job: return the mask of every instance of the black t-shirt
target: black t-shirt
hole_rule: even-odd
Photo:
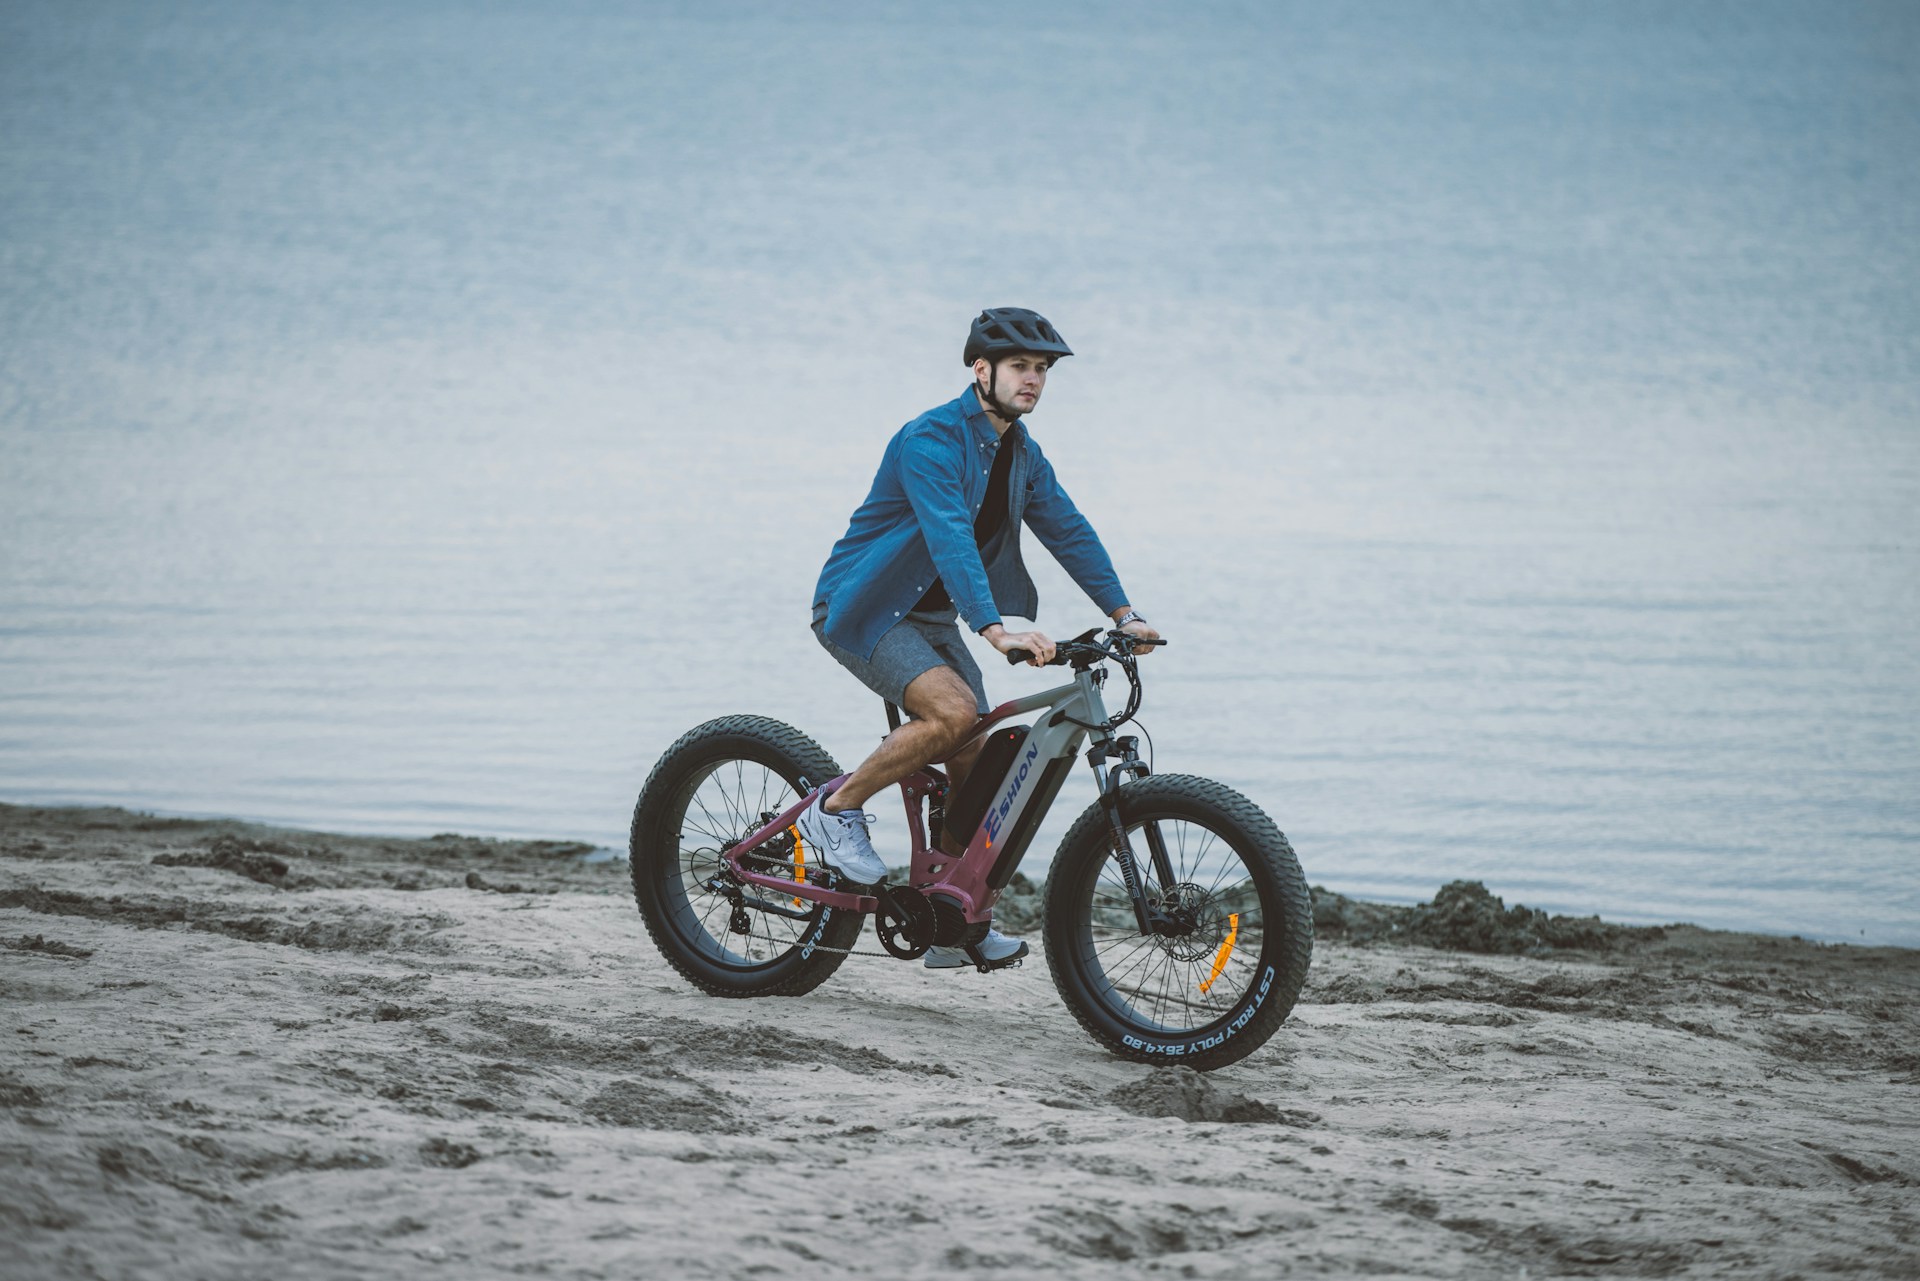
[[[986,495],[975,522],[976,546],[983,550],[991,540],[1004,526],[1010,511],[1009,481],[1013,449],[1010,445],[1007,434],[1003,432],[991,467]],[[941,610],[952,607],[952,601],[942,582],[937,576],[932,585],[913,608],[920,611]]]

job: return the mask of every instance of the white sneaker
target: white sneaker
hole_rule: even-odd
[[[986,937],[975,947],[984,960],[993,968],[1011,964],[1029,954],[1029,947],[1024,941],[1004,935],[990,927]],[[962,947],[931,947],[927,953],[924,962],[925,968],[958,968],[974,966],[975,962]]]
[[[857,808],[828,813],[822,809],[823,792],[800,816],[796,824],[801,838],[818,858],[856,883],[870,885],[885,882],[888,868],[871,844],[866,828],[873,818]]]

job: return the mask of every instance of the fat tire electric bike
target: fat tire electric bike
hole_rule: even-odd
[[[1059,645],[1053,663],[1073,668],[1072,682],[999,705],[977,723],[983,749],[959,788],[934,764],[901,780],[912,849],[905,884],[855,885],[811,853],[794,825],[814,796],[846,778],[834,759],[807,735],[781,722],[751,714],[720,717],[689,730],[665,752],[642,787],[631,827],[630,865],[636,901],[649,934],[671,967],[704,992],[725,997],[800,996],[820,986],[852,953],[870,914],[884,954],[912,961],[934,946],[960,947],[983,972],[996,967],[978,951],[1000,897],[1082,748],[1099,794],[1062,839],[1045,887],[1042,938],[1053,980],[1069,1010],[1095,1040],[1126,1059],[1209,1070],[1237,1061],[1266,1043],[1292,1010],[1311,963],[1312,909],[1305,878],[1285,837],[1259,806],[1211,779],[1153,774],[1134,737],[1115,735],[1140,709],[1139,650],[1149,644],[1126,632],[1094,629]],[[1125,710],[1109,717],[1102,696],[1110,664],[1118,665],[1130,684]],[[888,702],[888,723],[897,729],[900,711]]]

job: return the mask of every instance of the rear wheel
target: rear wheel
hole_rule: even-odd
[[[839,967],[845,952],[859,936],[863,916],[736,881],[722,854],[772,820],[812,789],[842,772],[830,756],[806,735],[780,722],[757,716],[728,716],[704,723],[681,737],[661,758],[641,791],[631,828],[630,865],[636,901],[650,935],[667,961],[683,976],[708,993],[726,996],[801,995],[818,986]],[[819,868],[792,830],[747,855],[756,870],[791,879],[818,879]]]
[[[1263,1045],[1290,1013],[1306,976],[1311,957],[1312,911],[1304,877],[1284,836],[1257,806],[1231,789],[1209,780],[1173,775],[1149,777],[1122,787],[1119,803],[1144,893],[1160,921],[1143,933],[1117,856],[1106,811],[1098,802],[1083,814],[1063,841],[1049,877],[1045,905],[1047,957],[1056,985],[1079,1021],[1098,1040],[1125,1058],[1209,1070],[1239,1060]],[[1165,849],[1172,877],[1155,871],[1154,841]]]

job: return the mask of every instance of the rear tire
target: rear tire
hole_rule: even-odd
[[[741,715],[717,718],[688,731],[665,752],[645,783],[635,808],[630,837],[630,866],[636,902],[650,936],[671,967],[699,988],[715,996],[802,996],[826,980],[842,963],[844,952],[859,937],[864,914],[814,904],[804,921],[749,908],[738,910],[708,883],[726,869],[721,850],[751,834],[814,788],[842,773],[832,757],[801,731],[766,717]],[[809,903],[749,885],[743,892],[766,901],[805,910]],[[774,874],[796,875],[794,861],[764,863]]]
[[[1131,782],[1120,790],[1120,808],[1145,892],[1183,920],[1178,935],[1142,934],[1124,883],[1105,809],[1096,801],[1065,836],[1048,879],[1044,912],[1048,963],[1064,1002],[1087,1031],[1116,1054],[1136,1061],[1211,1070],[1237,1061],[1264,1045],[1290,1013],[1307,975],[1312,947],[1312,908],[1304,877],[1285,837],[1260,808],[1222,783],[1168,774]],[[1173,887],[1159,885],[1145,832],[1151,823],[1161,831],[1175,877]]]

